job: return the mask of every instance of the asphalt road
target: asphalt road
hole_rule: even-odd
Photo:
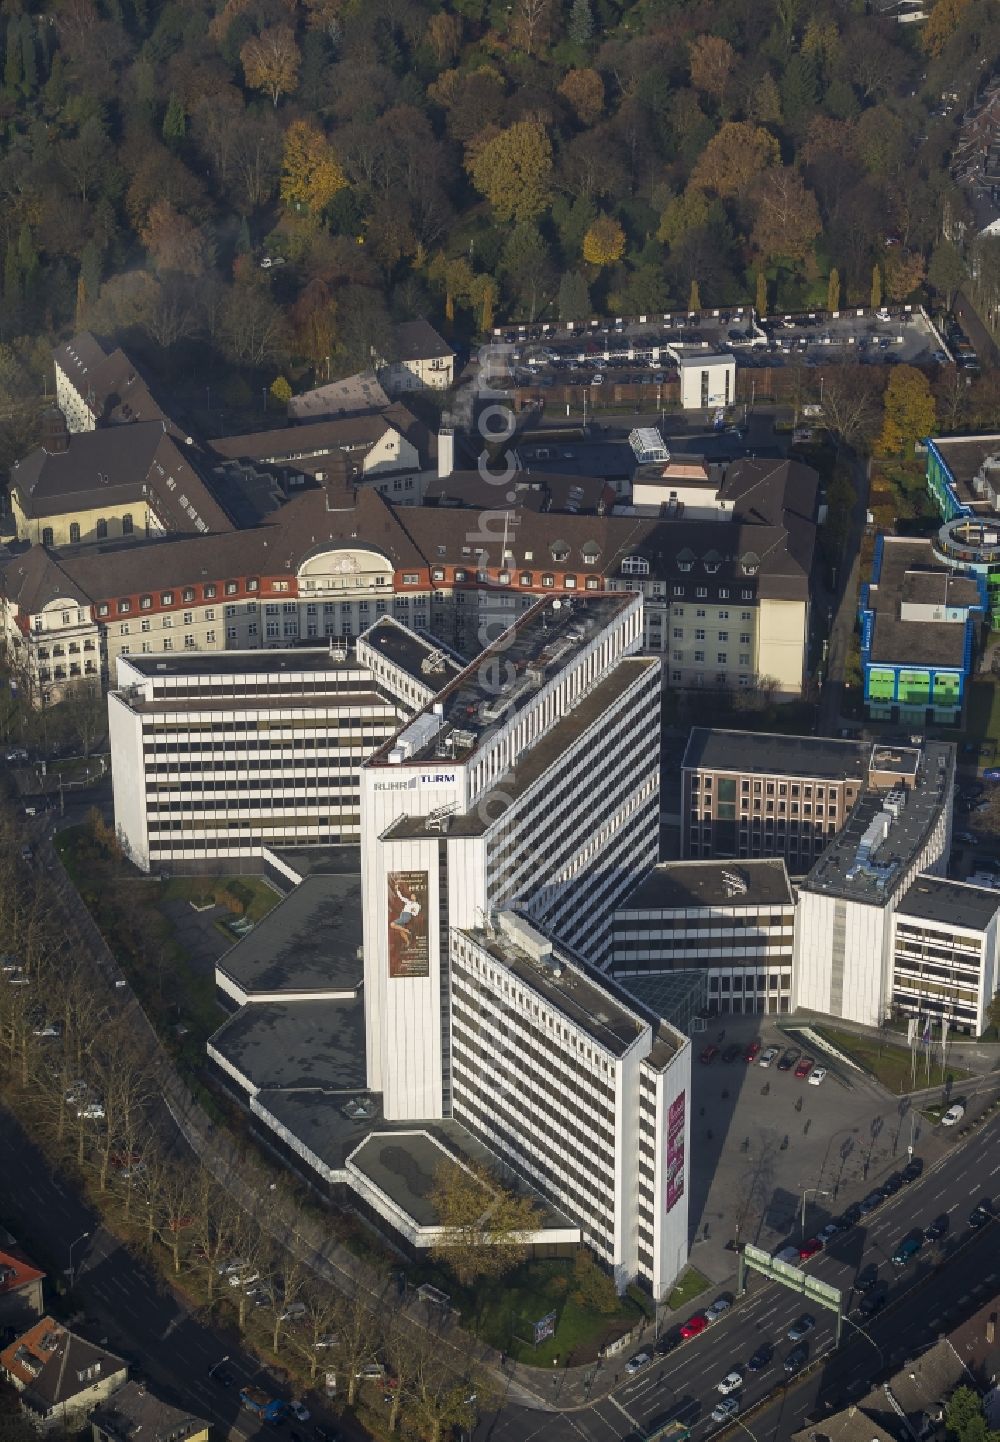
[[[742,1412],[756,1442],[783,1442],[811,1416],[849,1404],[906,1358],[930,1344],[995,1294],[1000,1268],[999,1221],[975,1232],[966,1222],[974,1201],[1000,1194],[1000,1118],[996,1118],[852,1230],[835,1239],[830,1249],[808,1264],[809,1271],[842,1290],[848,1312],[840,1348],[834,1352],[834,1319],[789,1290],[755,1276],[730,1313],[703,1335],[656,1359],[633,1378],[624,1377],[625,1356],[607,1364],[594,1380],[594,1391],[604,1392],[607,1370],[621,1377],[611,1393],[592,1406],[548,1414],[512,1405],[481,1419],[472,1442],[581,1442],[612,1442],[641,1437],[670,1416],[681,1416],[691,1424],[694,1442],[722,1435],[726,1428],[712,1422],[709,1414],[720,1397],[715,1385],[732,1368],[742,1366],[761,1343],[773,1343],[776,1357],[766,1372],[748,1378],[742,1393]],[[802,1311],[811,1312],[818,1324],[808,1337],[810,1371],[787,1386],[782,1362],[792,1346],[785,1333]],[[858,1332],[856,1277],[871,1264],[878,1268],[879,1288],[888,1291],[888,1304],[863,1334]],[[949,1231],[940,1243],[928,1243],[908,1267],[898,1270],[889,1262],[893,1249],[915,1227],[927,1227],[941,1214],[949,1216]],[[730,1439],[744,1435],[739,1425],[730,1429]],[[715,1297],[705,1294],[702,1306]]]
[[[238,1388],[251,1381],[287,1399],[288,1393],[240,1346],[238,1335],[210,1326],[191,1313],[181,1298],[167,1287],[157,1273],[100,1226],[98,1217],[67,1182],[59,1180],[12,1116],[0,1108],[0,1175],[17,1183],[0,1188],[0,1219],[56,1281],[66,1280],[71,1243],[75,1273],[72,1300],[84,1319],[77,1322],[83,1334],[98,1342],[106,1338],[109,1349],[130,1362],[130,1376],[145,1379],[159,1396],[213,1423],[214,1435],[240,1439],[275,1436],[273,1429],[258,1423],[239,1403]],[[234,1383],[228,1388],[208,1378],[208,1370],[223,1358]],[[305,1399],[319,1422],[327,1421],[311,1395]],[[312,1442],[312,1424],[306,1424],[300,1434],[304,1442]]]

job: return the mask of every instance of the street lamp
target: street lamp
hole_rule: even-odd
[[[212,1378],[218,1369],[224,1364],[230,1360],[229,1354],[226,1354],[219,1359],[209,1370],[208,1377]]]
[[[67,1269],[67,1274],[69,1278],[69,1288],[72,1289],[75,1278],[75,1271],[73,1265],[73,1254],[74,1250],[78,1244],[90,1236],[90,1232],[86,1231],[72,1242],[69,1248],[69,1265]]]
[[[829,1196],[830,1193],[828,1189],[817,1187],[808,1187],[803,1189],[801,1203],[800,1226],[800,1235],[804,1241],[805,1235],[805,1226],[806,1202],[807,1196],[811,1193],[816,1195]]]
[[[841,1313],[841,1322],[846,1321],[853,1329],[856,1332],[867,1340],[875,1349],[878,1353],[881,1365],[885,1367],[885,1357],[882,1349],[867,1330],[857,1324],[845,1313]]]

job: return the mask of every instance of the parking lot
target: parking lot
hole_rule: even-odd
[[[766,1069],[743,1059],[747,1043],[754,1038],[783,1052],[791,1042],[768,1018],[726,1016],[694,1038],[690,1203],[691,1263],[717,1284],[735,1272],[735,1254],[727,1244],[740,1239],[773,1250],[788,1239],[799,1240],[803,1191],[806,1195],[806,1236],[813,1236],[825,1223],[907,1161],[910,1144],[929,1166],[946,1144],[937,1131],[912,1111],[908,1098],[890,1098],[866,1078],[818,1052],[809,1053],[829,1071],[818,1087],[773,1064]],[[698,1059],[706,1044],[718,1044],[720,1053],[709,1065]],[[740,1048],[737,1060],[724,1061],[721,1054],[734,1044]]]
[[[734,354],[738,367],[820,366],[847,360],[876,365],[902,363],[932,365],[950,365],[954,359],[950,344],[921,311],[902,311],[895,307],[874,313],[853,311],[832,317],[824,313],[770,317],[758,322],[749,308],[714,312],[693,317],[677,315],[626,321],[596,321],[571,327],[551,325],[517,327],[495,332],[495,343],[512,380],[518,384],[598,384],[597,375],[622,384],[664,384],[677,380],[676,356],[701,352]]]

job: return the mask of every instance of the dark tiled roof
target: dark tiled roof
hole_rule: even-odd
[[[397,359],[403,361],[453,357],[456,351],[436,331],[425,318],[415,320],[398,324],[395,329],[395,350]]]
[[[144,1383],[126,1382],[91,1413],[91,1420],[101,1431],[120,1442],[133,1442],[141,1434],[141,1442],[178,1442],[209,1427],[209,1422],[172,1406],[148,1391]]]
[[[121,1358],[69,1331],[51,1317],[44,1317],[0,1352],[0,1365],[22,1385],[26,1397],[36,1410],[47,1413],[93,1386],[96,1381],[121,1373],[124,1381],[126,1364]]]

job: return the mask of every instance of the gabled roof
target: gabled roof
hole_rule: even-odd
[[[126,1373],[127,1365],[120,1357],[78,1336],[47,1315],[16,1339],[0,1353],[0,1365],[35,1410],[48,1413],[89,1389],[100,1379]]]
[[[0,1296],[11,1294],[30,1284],[44,1279],[46,1274],[31,1263],[20,1253],[8,1250],[0,1250]]]
[[[225,459],[243,459],[275,464],[319,458],[330,453],[366,453],[390,431],[395,431],[415,447],[424,467],[436,453],[436,438],[404,405],[387,405],[377,413],[338,417],[212,440],[208,444],[211,451]]]
[[[303,422],[343,415],[383,411],[389,404],[389,398],[374,373],[367,371],[317,387],[300,395],[292,397],[288,404],[288,415],[293,420]]]
[[[171,1405],[149,1392],[143,1383],[127,1381],[90,1414],[90,1421],[104,1433],[120,1442],[132,1442],[141,1435],[141,1442],[179,1442],[207,1429],[209,1422]]]
[[[420,318],[416,320],[398,324],[395,329],[395,345],[396,359],[403,361],[453,357],[455,353],[454,349],[439,335],[426,319]]]
[[[90,598],[77,582],[66,573],[54,555],[44,547],[37,545],[26,551],[11,556],[4,564],[1,572],[3,593],[10,602],[16,603],[23,616],[37,614],[53,601],[63,599],[85,605],[89,604]]]

